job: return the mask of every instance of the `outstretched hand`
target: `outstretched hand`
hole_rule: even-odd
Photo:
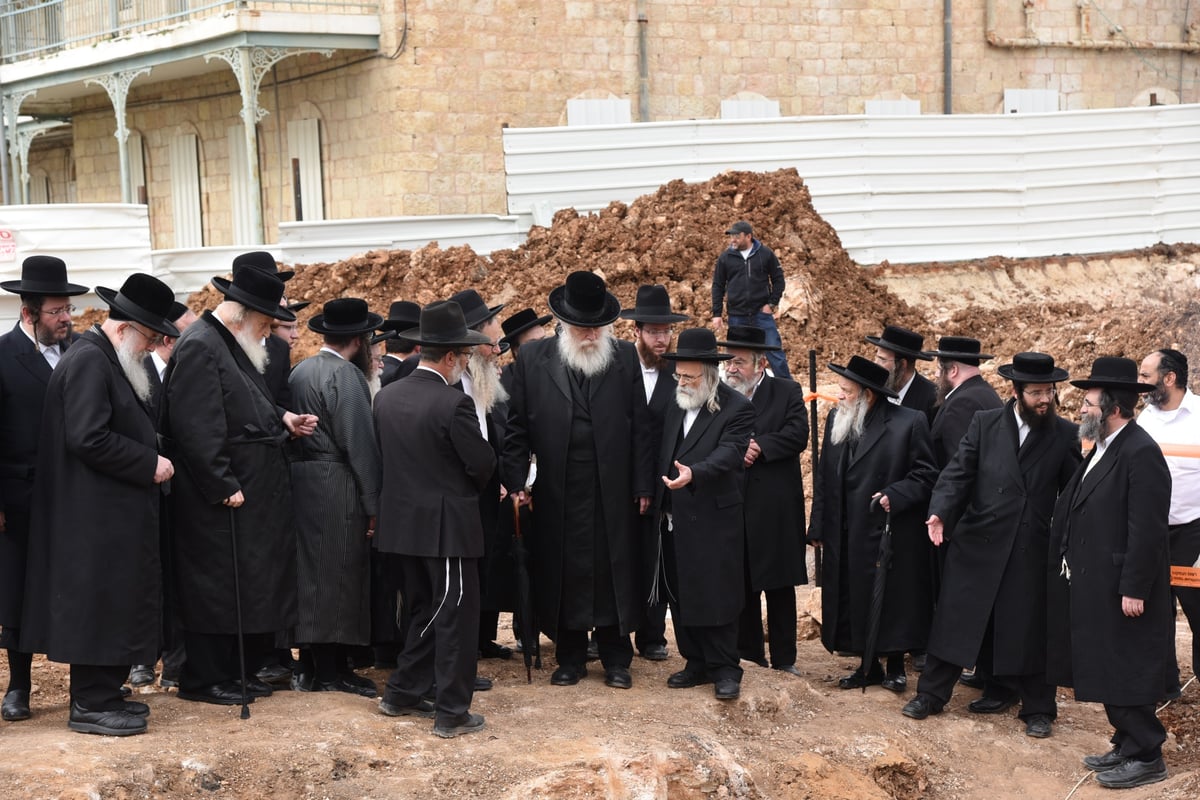
[[[692,479],[692,470],[687,466],[675,460],[674,465],[679,473],[678,477],[673,480],[664,475],[662,479],[665,485],[669,489],[678,489],[688,485]]]

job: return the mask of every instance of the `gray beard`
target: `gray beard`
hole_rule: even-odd
[[[865,428],[865,417],[870,408],[865,394],[860,394],[856,400],[849,405],[839,404],[830,435],[833,444],[840,444],[848,439],[853,442],[859,441]]]
[[[135,349],[137,342],[131,338],[122,340],[116,350],[119,364],[135,394],[142,402],[149,402],[151,394],[151,388],[149,376],[140,353]]]
[[[615,349],[612,345],[612,325],[603,327],[601,336],[588,346],[581,345],[575,341],[570,331],[564,329],[562,333],[556,337],[558,350],[561,358],[568,367],[580,371],[587,377],[594,377],[604,373],[613,361]]]
[[[381,376],[378,372],[372,371],[372,375],[367,380],[370,398],[373,400],[380,390],[381,388]]]
[[[711,380],[707,373],[700,386],[695,388],[681,384],[677,385],[675,397],[677,405],[684,411],[698,410],[706,405],[712,413],[716,413],[720,407],[716,400],[717,388],[719,381]]]
[[[263,342],[245,329],[240,329],[233,334],[239,345],[256,370],[263,375],[269,362],[269,355]]]
[[[727,374],[724,378],[724,382],[731,388],[749,399],[752,396],[760,378],[762,373],[757,372],[751,379],[744,381],[739,378],[735,378]]]
[[[472,381],[472,395],[486,411],[490,412],[497,403],[506,402],[509,398],[508,393],[500,382],[494,360],[489,355],[483,355],[476,349],[471,352],[468,371]]]
[[[1098,443],[1104,438],[1103,427],[1103,419],[1100,417],[1094,417],[1089,415],[1082,420],[1079,427],[1078,433],[1080,440],[1088,440],[1094,443]]]

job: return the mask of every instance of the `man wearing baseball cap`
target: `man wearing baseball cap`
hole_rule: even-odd
[[[730,325],[759,327],[766,331],[766,342],[781,349],[767,353],[773,374],[778,377],[791,379],[790,372],[775,319],[775,315],[785,289],[785,279],[779,260],[771,250],[754,237],[751,224],[743,220],[732,224],[725,234],[729,237],[729,247],[717,258],[712,279],[712,326],[716,332],[721,328],[723,311],[727,308]]]

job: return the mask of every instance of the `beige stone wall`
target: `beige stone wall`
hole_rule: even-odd
[[[566,124],[566,100],[580,96],[628,98],[638,119],[638,29],[636,0],[410,0],[406,24],[396,0],[385,0],[384,39],[380,54],[339,53],[331,61],[313,54],[287,59],[264,79],[259,101],[270,112],[258,129],[267,240],[273,242],[279,221],[294,219],[285,127],[290,119],[317,117],[321,122],[326,218],[506,212],[500,128]],[[924,113],[942,113],[942,4],[928,0],[646,0],[650,121],[719,117],[720,101],[746,91],[779,101],[783,115],[861,114],[868,99],[906,96],[920,101]],[[952,76],[954,113],[999,113],[1005,88],[1053,89],[1061,93],[1063,108],[1078,109],[1146,104],[1151,91],[1163,102],[1200,102],[1200,55],[1148,50],[1104,52],[1064,47],[1009,50],[986,43],[984,0],[956,0],[954,4]],[[155,247],[173,247],[167,144],[180,131],[196,132],[201,142],[206,244],[231,242],[226,128],[239,122],[238,88],[228,68],[184,82],[156,83],[141,77],[131,92],[129,125],[145,137]],[[112,113],[103,95],[90,97],[75,110],[75,152],[79,201],[112,201],[120,197]],[[1090,13],[1091,37],[1107,41],[1114,26],[1133,39],[1179,41],[1185,20],[1178,0],[1117,1]],[[1081,15],[1074,0],[1034,0],[1030,23],[1037,37],[1079,41]],[[1026,36],[1026,17],[1020,0],[996,0],[996,34],[1007,39]]]

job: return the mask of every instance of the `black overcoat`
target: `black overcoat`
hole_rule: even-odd
[[[1000,408],[1003,403],[996,391],[979,375],[975,375],[958,386],[936,411],[930,430],[936,467],[940,470],[944,468],[954,456],[961,440],[976,412],[982,410]]]
[[[564,553],[562,530],[567,507],[573,500],[565,496],[569,435],[574,411],[567,367],[559,355],[557,338],[549,337],[524,345],[514,367],[506,435],[502,460],[502,480],[512,492],[525,486],[531,453],[537,456],[537,480],[534,488],[532,560],[539,623],[548,635],[556,635],[562,595],[571,589],[562,585]],[[612,340],[617,351],[608,370],[590,380],[590,394],[600,496],[597,501],[602,506],[620,630],[627,634],[637,627],[645,600],[638,591],[640,562],[636,497],[654,497],[652,437],[638,358],[633,343]]]
[[[925,513],[937,472],[933,462],[927,423],[924,414],[880,400],[869,413],[864,431],[851,456],[847,450],[848,443],[832,444],[830,435],[837,410],[829,412],[814,488],[809,540],[823,547],[822,578],[822,641],[829,651],[863,652],[876,565],[886,516],[880,508],[871,511],[871,499],[877,492],[889,496],[894,557],[886,584],[877,653],[900,652],[925,649],[933,604]],[[842,529],[846,529],[846,551],[842,549]],[[849,598],[846,607],[841,602],[842,594]],[[842,588],[843,571],[849,586]]]
[[[1171,484],[1169,469],[1157,443],[1132,420],[1114,436],[1105,453],[1085,479],[1082,475],[1094,452],[1085,459],[1059,497],[1054,512],[1051,545],[1050,585],[1048,682],[1073,687],[1076,700],[1124,706],[1149,705],[1161,700],[1173,664],[1174,638],[1173,602],[1169,585],[1168,524]],[[1123,595],[1144,600],[1144,614],[1127,618],[1121,610]],[[1065,557],[1071,577],[1062,576],[1061,559]]]
[[[21,630],[21,649],[46,654],[52,661],[92,665],[124,665],[155,662],[160,641],[161,586],[159,522],[159,486],[154,483],[158,454],[155,428],[147,408],[136,396],[106,335],[96,326],[81,335],[54,370],[47,389],[32,510],[26,594]]]
[[[243,628],[246,633],[264,633],[284,630],[296,624],[296,550],[289,465],[284,445],[289,436],[282,422],[283,409],[277,406],[265,382],[226,327],[208,311],[178,339],[166,371],[161,424],[176,470],[172,490],[173,552],[184,629],[197,633],[231,634],[237,632],[231,518],[236,534]],[[240,490],[245,504],[232,511],[221,503]]]
[[[744,455],[754,428],[754,408],[744,396],[721,383],[718,387],[719,410],[715,414],[702,407],[686,436],[681,435],[685,412],[674,402],[666,411],[657,471],[660,476],[678,477],[675,460],[692,469],[692,481],[681,489],[668,490],[660,479],[653,508],[656,520],[667,510],[672,517],[675,561],[673,578],[666,589],[677,598],[675,623],[690,626],[719,626],[736,621],[744,603]]]
[[[934,384],[917,372],[914,376],[911,384],[900,404],[904,407],[916,410],[925,414],[931,425],[937,410],[937,390]]]
[[[746,481],[744,508],[751,588],[756,591],[789,587],[807,583],[805,540],[805,500],[799,456],[808,446],[809,426],[801,385],[789,380],[768,376],[763,377],[752,398],[755,414],[753,438],[761,449],[761,454],[751,467],[745,471]]]
[[[938,477],[928,511],[954,527],[953,536],[940,546],[948,552],[928,649],[942,660],[959,665],[974,665],[994,610],[993,669],[996,675],[1031,675],[1045,672],[1046,573],[1049,554],[1050,520],[1059,491],[1066,485],[1081,459],[1076,425],[1060,417],[1051,417],[1046,428],[1031,429],[1020,449],[1013,399],[1002,408],[976,413],[953,460]]]

